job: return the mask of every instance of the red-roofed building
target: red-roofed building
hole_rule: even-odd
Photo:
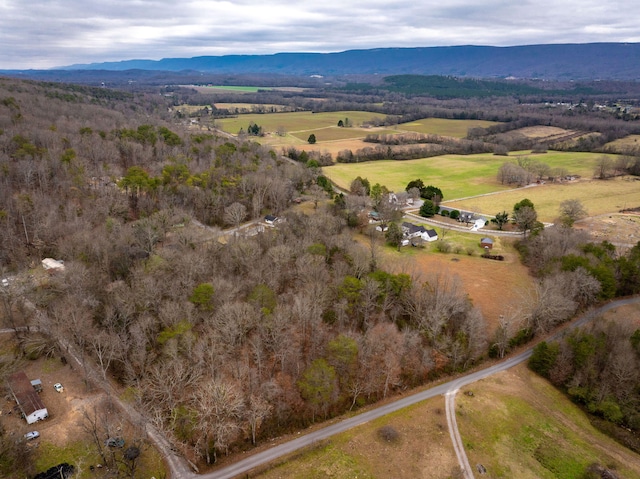
[[[10,375],[7,383],[12,394],[24,417],[28,424],[32,424],[48,417],[48,412],[39,395],[23,371]]]

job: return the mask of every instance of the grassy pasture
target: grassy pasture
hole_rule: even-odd
[[[613,141],[606,144],[605,147],[615,150],[619,149],[624,151],[634,148],[640,148],[640,135],[630,135],[623,138],[617,139]]]
[[[348,188],[352,180],[358,176],[368,178],[371,184],[379,183],[394,191],[403,191],[409,181],[420,178],[427,184],[438,186],[443,192],[447,200],[507,190],[511,187],[498,183],[496,177],[500,165],[506,161],[515,160],[517,156],[528,156],[548,164],[551,168],[560,167],[566,168],[568,172],[591,178],[597,159],[603,155],[594,153],[550,152],[545,154],[529,155],[524,152],[514,152],[507,157],[490,154],[464,155],[447,155],[423,159],[403,161],[382,161],[348,164],[338,164],[324,168],[324,173],[341,187]]]
[[[457,421],[469,460],[472,465],[481,464],[486,468],[488,477],[497,478],[546,479],[565,479],[581,478],[589,464],[597,463],[616,470],[618,477],[631,478],[640,478],[640,457],[628,450],[594,428],[585,414],[545,380],[528,371],[524,364],[512,369],[468,386],[464,389],[473,391],[473,396],[458,394],[456,401]]]
[[[397,125],[397,133],[408,132],[412,132],[428,134],[434,134],[459,138],[465,138],[469,128],[481,127],[485,128],[496,124],[496,122],[481,120],[460,120],[450,119],[427,118]]]
[[[320,113],[304,112],[299,112],[264,114],[250,114],[242,115],[236,118],[229,118],[216,120],[216,124],[224,131],[236,135],[241,128],[246,129],[248,125],[252,122],[262,127],[265,132],[275,132],[279,127],[283,127],[288,132],[302,131],[315,132],[313,130],[336,126],[339,120],[345,120],[347,117],[355,127],[375,117],[382,119],[383,115],[368,112],[356,111],[342,111],[340,112],[324,112]],[[362,132],[360,136],[364,137],[366,135]]]
[[[594,216],[618,211],[624,208],[640,206],[640,183],[631,177],[623,177],[604,181],[598,180],[585,180],[568,184],[549,184],[504,192],[498,194],[445,203],[449,206],[464,209],[468,209],[487,214],[494,214],[504,210],[510,213],[515,203],[525,198],[530,199],[534,204],[540,221],[553,222],[558,216],[558,207],[561,202],[568,199],[580,199],[590,216]]]
[[[203,93],[210,92],[221,91],[225,91],[239,93],[255,93],[261,90],[270,90],[273,88],[266,87],[244,86],[227,86],[224,85],[220,86],[210,86],[200,87],[199,91]]]
[[[292,132],[291,135],[306,142],[311,133],[315,134],[317,142],[330,141],[349,139],[356,139],[365,137],[370,132],[368,129],[356,128],[343,128],[335,126],[320,128],[309,131]],[[374,132],[379,133],[383,131],[388,134],[389,130],[383,130],[379,131],[377,130]],[[364,147],[367,144],[363,144]]]
[[[340,434],[307,451],[281,461],[271,469],[251,476],[262,479],[317,479],[330,477],[336,479],[391,479],[406,478],[443,479],[452,477],[452,472],[458,465],[447,429],[443,397],[432,399]],[[378,431],[385,426],[390,426],[399,434],[395,441],[386,441],[379,436]]]
[[[259,108],[280,111],[286,108],[282,105],[272,104],[240,103],[219,103],[217,102],[213,104],[216,108],[221,109],[225,109],[233,111],[244,111],[249,112],[255,109]]]

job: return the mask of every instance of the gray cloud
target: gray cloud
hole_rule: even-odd
[[[362,48],[461,45],[509,45],[600,42],[640,42],[640,31],[636,19],[640,17],[640,3],[629,0],[593,1],[522,0],[516,3],[510,0],[428,0],[413,2],[390,0],[304,2],[276,0],[267,4],[254,0],[227,1],[221,0],[112,0],[108,1],[84,0],[0,0],[0,69],[21,68],[48,68],[67,64],[123,60],[137,58],[152,59],[232,54],[262,54],[282,52],[328,52]]]

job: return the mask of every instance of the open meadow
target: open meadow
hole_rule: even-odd
[[[538,220],[545,222],[554,222],[559,215],[559,206],[562,201],[569,199],[577,199],[581,201],[589,216],[595,216],[610,213],[616,213],[623,209],[640,206],[640,182],[634,177],[619,177],[606,180],[595,180],[591,179],[558,184],[547,184],[507,191],[496,194],[456,201],[446,202],[446,206],[492,215],[502,211],[510,212],[514,204],[526,198],[532,201],[538,214]]]
[[[307,136],[315,130],[337,126],[339,120],[343,121],[348,118],[354,128],[339,128],[343,130],[353,130],[355,135],[363,137],[367,134],[359,127],[365,122],[375,118],[383,119],[385,115],[361,111],[347,111],[314,113],[309,111],[300,112],[253,114],[240,115],[234,118],[216,119],[216,126],[227,133],[236,134],[242,129],[246,130],[250,123],[254,123],[262,127],[265,133],[272,133],[281,129],[287,132],[298,132],[303,131],[308,132]],[[260,141],[260,137],[255,139]]]
[[[389,415],[333,437],[311,449],[281,461],[270,469],[260,473],[254,473],[250,477],[265,479],[318,479],[330,477],[336,479],[444,479],[454,477],[458,467],[452,443],[448,433],[443,398],[438,397]]]
[[[465,387],[456,397],[457,422],[470,463],[474,469],[480,463],[486,468],[486,477],[512,479],[570,479],[596,476],[585,476],[586,468],[595,463],[615,471],[618,477],[627,479],[640,478],[640,457],[597,430],[590,424],[588,416],[548,382],[521,365]]]
[[[526,156],[547,164],[552,168],[563,167],[571,174],[590,178],[593,174],[597,159],[603,155],[593,153],[553,152],[533,155],[527,152],[512,152],[507,157],[490,154],[460,155],[446,155],[414,160],[398,161],[391,160],[357,163],[342,163],[323,168],[323,173],[339,186],[348,189],[351,182],[358,176],[368,179],[371,184],[379,183],[394,191],[403,191],[409,181],[419,178],[425,183],[439,187],[443,192],[445,201],[512,189],[514,187],[500,184],[497,180],[497,174],[500,167],[505,161],[516,161],[519,156]]]
[[[521,263],[519,255],[515,249],[513,239],[488,235],[495,241],[492,253],[505,256],[505,261],[489,260],[481,257],[482,251],[479,245],[481,235],[448,231],[442,236],[443,229],[436,227],[439,237],[451,245],[451,253],[442,253],[437,251],[438,242],[426,243],[424,248],[403,247],[399,252],[392,246],[385,246],[381,254],[381,262],[385,269],[398,273],[407,273],[423,281],[430,279],[435,273],[459,280],[464,290],[475,307],[481,311],[486,325],[487,337],[492,337],[498,324],[500,315],[507,315],[522,302],[522,298],[532,288],[534,279],[529,273],[527,268]],[[363,236],[361,240],[364,244],[366,240]]]

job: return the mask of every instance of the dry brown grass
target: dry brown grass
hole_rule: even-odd
[[[494,249],[505,256],[505,261],[497,261],[485,259],[477,255],[431,253],[404,248],[398,253],[389,249],[385,249],[384,263],[386,268],[392,271],[408,273],[425,279],[435,272],[457,277],[461,280],[464,289],[475,306],[481,310],[487,325],[487,333],[490,338],[498,323],[500,315],[505,315],[521,303],[522,295],[531,288],[534,280],[529,274],[528,269],[521,263],[518,255],[513,246],[513,240],[496,237]],[[478,242],[481,236],[477,236]]]
[[[251,476],[263,479],[317,479],[330,477],[340,479],[443,479],[452,477],[452,471],[457,468],[457,461],[447,429],[443,397],[432,399],[356,428],[334,437],[310,451],[284,460],[271,470]],[[379,429],[389,426],[399,434],[395,441],[387,441],[380,437]]]

